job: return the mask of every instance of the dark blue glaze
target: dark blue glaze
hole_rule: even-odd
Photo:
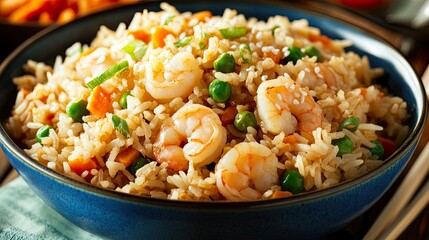
[[[12,164],[30,186],[46,203],[72,222],[83,229],[107,238],[122,239],[179,239],[183,238],[200,239],[318,239],[336,231],[367,210],[378,200],[403,170],[415,148],[421,134],[426,114],[426,103],[422,86],[413,70],[400,54],[388,45],[359,29],[347,24],[288,3],[218,0],[220,1],[202,1],[190,4],[182,1],[175,1],[174,5],[181,11],[195,11],[209,9],[215,14],[221,14],[225,7],[236,9],[248,17],[256,17],[265,20],[270,16],[278,14],[287,16],[291,19],[308,18],[310,25],[321,28],[323,34],[332,38],[351,39],[355,45],[349,49],[367,55],[373,67],[383,67],[387,74],[385,79],[380,80],[390,91],[406,100],[412,115],[410,122],[410,135],[402,146],[380,167],[363,176],[328,189],[294,196],[290,198],[241,203],[223,202],[212,203],[172,201],[133,196],[101,189],[66,178],[31,159],[12,141],[2,127],[0,131],[0,138],[4,152]],[[77,41],[87,43],[92,39],[101,24],[114,29],[121,22],[129,22],[134,13],[143,9],[159,10],[159,3],[155,2],[123,7],[82,18],[64,26],[46,30],[25,43],[10,56],[6,60],[0,69],[0,106],[2,123],[6,119],[13,104],[16,92],[10,78],[23,74],[21,67],[28,59],[53,63],[55,56],[64,54],[65,49]]]

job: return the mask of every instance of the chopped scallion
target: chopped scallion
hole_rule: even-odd
[[[239,50],[240,48],[240,55],[244,62],[246,63],[250,63],[252,60],[252,53],[249,45],[247,44],[241,44]]]
[[[275,35],[275,31],[278,27],[279,28],[281,27],[277,25],[273,27],[271,31],[272,36],[274,37]]]
[[[113,125],[116,131],[117,131],[123,135],[127,138],[130,138],[130,132],[127,123],[124,119],[122,119],[116,115],[113,115],[112,118]]]
[[[205,48],[207,44],[207,39],[211,36],[207,33],[202,33],[201,35],[201,39],[199,43],[199,47],[201,50]]]
[[[186,46],[192,39],[192,36],[188,36],[190,37],[186,37],[174,43],[174,44],[177,48]]]
[[[219,31],[221,34],[223,38],[228,39],[233,39],[241,37],[245,35],[247,31],[247,27],[231,27],[229,28],[219,29]]]
[[[163,21],[163,25],[167,25],[171,22],[173,21],[175,16],[173,15],[174,16],[169,16]]]
[[[147,50],[148,46],[143,42],[139,40],[131,40],[127,45],[122,48],[122,50],[129,54],[133,60],[137,60],[142,58],[145,54]]]
[[[112,65],[103,72],[103,73],[96,77],[86,84],[90,89],[93,89],[107,80],[113,77],[127,69],[129,65],[127,60],[125,60],[123,61]]]

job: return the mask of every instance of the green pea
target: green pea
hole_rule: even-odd
[[[89,115],[89,111],[86,109],[87,105],[87,102],[83,100],[81,100],[79,101],[71,102],[67,105],[66,110],[67,115],[73,119],[73,121],[78,122],[83,122],[82,117],[88,115]]]
[[[226,82],[216,79],[215,80],[211,82],[208,89],[209,89],[209,94],[211,98],[215,101],[219,103],[223,103],[227,101],[230,97],[231,96],[232,88],[230,84]]]
[[[131,91],[126,91],[128,92],[123,93],[119,101],[119,105],[124,109],[128,108],[127,107],[127,97],[130,96],[134,96],[129,92]]]
[[[294,194],[296,194],[301,193],[304,189],[304,180],[299,171],[295,170],[296,169],[292,169],[287,171],[283,174],[281,181],[281,190],[284,191],[288,191]]]
[[[371,142],[375,144],[375,147],[371,148],[369,148],[370,152],[371,152],[372,156],[377,156],[377,159],[382,159],[382,158],[384,154],[384,148],[382,144],[377,140],[375,140]]]
[[[340,123],[340,127],[339,125],[340,130],[346,129],[352,132],[354,132],[358,129],[359,123],[359,118],[358,118],[354,116],[349,116]]]
[[[153,160],[148,157],[144,156],[139,156],[128,168],[129,172],[135,176],[136,173],[138,169],[139,169],[145,165],[151,162]]]
[[[229,73],[234,71],[235,65],[235,60],[232,54],[228,53],[222,53],[213,63],[214,69],[219,72],[225,73]]]
[[[234,121],[234,125],[237,130],[241,132],[247,132],[247,127],[251,126],[251,127],[255,128],[257,127],[257,123],[255,115],[252,112],[248,111],[243,111],[236,114]]]
[[[293,46],[288,47],[289,55],[281,60],[282,65],[283,64],[286,64],[291,61],[292,61],[294,65],[295,65],[297,61],[303,57],[304,57],[304,54],[302,53],[300,48]]]
[[[345,154],[351,153],[353,150],[353,141],[347,136],[342,137],[344,138],[334,140],[333,139],[332,144],[338,146],[339,150],[337,154],[337,156],[341,157]]]
[[[42,143],[42,138],[45,137],[49,136],[49,132],[52,127],[48,125],[45,125],[38,129],[37,133],[36,131],[36,136],[35,138],[38,143]]]
[[[305,55],[306,55],[310,57],[316,56],[317,57],[317,61],[321,61],[321,54],[319,50],[313,46],[309,46],[303,49],[304,56]]]

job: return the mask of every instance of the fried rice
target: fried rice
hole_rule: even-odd
[[[235,10],[225,9],[222,16],[214,16],[209,11],[180,13],[172,6],[162,2],[160,12],[138,11],[128,26],[121,22],[115,31],[101,26],[95,38],[89,45],[76,43],[68,49],[63,57],[58,56],[53,66],[29,60],[25,68],[29,74],[13,79],[19,90],[14,108],[6,126],[12,137],[28,146],[24,152],[49,168],[72,178],[100,187],[137,195],[180,200],[255,200],[295,194],[284,188],[282,177],[287,171],[296,170],[302,176],[304,192],[327,188],[362,175],[382,164],[389,151],[384,143],[384,156],[374,155],[371,149],[375,147],[375,141],[388,142],[392,146],[401,144],[409,129],[406,123],[409,116],[406,103],[400,97],[392,96],[381,86],[374,83],[375,79],[383,75],[383,69],[371,68],[368,58],[346,50],[352,41],[330,39],[303,19],[291,21],[285,16],[273,16],[265,21],[246,17]],[[232,92],[226,101],[216,101],[208,86],[216,79],[228,83]],[[224,53],[229,53],[235,60],[232,72],[216,70],[213,63]],[[69,116],[68,105],[79,100],[85,101],[87,114],[77,120]],[[246,111],[255,117],[256,125],[244,125],[244,132],[235,125],[235,115]],[[90,88],[88,83],[100,77],[110,67],[124,61],[127,66]],[[305,54],[294,62],[287,59],[292,55],[291,45],[303,52],[308,46],[316,49],[321,56]],[[353,144],[352,150],[342,154],[338,140],[349,137]],[[350,117],[360,120],[356,129],[341,128],[342,122]],[[131,171],[132,162],[143,156],[148,162]],[[38,130],[44,126],[50,126],[42,137],[37,138]],[[120,98],[125,92],[129,92],[124,106]],[[287,130],[274,128],[283,124]],[[273,89],[279,92],[271,97]]]

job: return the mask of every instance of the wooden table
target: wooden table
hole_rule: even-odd
[[[424,132],[416,151],[402,175],[398,179],[389,190],[375,205],[361,216],[353,221],[343,230],[327,239],[361,239],[371,226],[391,197],[410,167],[413,163],[429,139],[429,122],[426,122]],[[394,46],[400,49],[404,39],[400,34],[387,30],[366,19],[358,19],[353,17],[347,12],[335,9],[330,12],[326,12],[326,7],[322,6],[318,1],[307,1],[303,4],[311,5],[313,9],[317,10],[318,8],[326,14],[338,17],[361,27],[365,28],[389,42]],[[403,233],[399,239],[404,240],[429,240],[429,205],[426,208]],[[419,76],[423,76],[429,62],[429,47],[423,45],[416,51],[407,55],[406,57],[416,71]],[[10,166],[1,150],[0,151],[0,187],[5,185],[17,177],[18,173]],[[429,71],[427,77],[424,81],[429,82]]]

